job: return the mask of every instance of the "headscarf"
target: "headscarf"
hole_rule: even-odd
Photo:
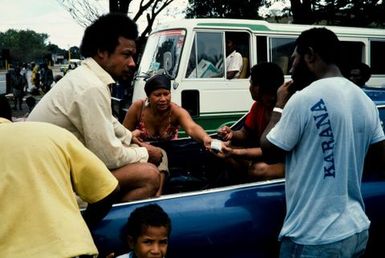
[[[147,97],[154,91],[159,89],[163,89],[170,90],[171,88],[171,81],[166,75],[160,74],[156,74],[147,80],[145,85],[144,87]]]

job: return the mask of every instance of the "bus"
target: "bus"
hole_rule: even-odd
[[[290,62],[296,39],[302,31],[317,26],[270,23],[260,20],[222,19],[186,19],[158,26],[149,36],[133,84],[134,88],[133,101],[145,98],[144,85],[147,78],[158,73],[166,73],[172,80],[171,96],[173,101],[187,110],[195,121],[203,127],[208,133],[212,133],[224,125],[231,125],[247,112],[251,106],[252,100],[249,91],[249,73],[250,67],[261,62],[274,62],[282,68],[286,79],[290,79]],[[342,44],[339,66],[343,74],[348,74],[351,63],[364,62],[371,67],[372,75],[367,85],[377,88],[385,87],[385,29],[377,29],[328,26],[318,26],[327,28],[335,32]],[[226,39],[231,38],[236,40],[237,51],[242,55],[243,66],[239,79],[226,79]]]

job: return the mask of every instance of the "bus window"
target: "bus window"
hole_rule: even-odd
[[[365,58],[364,53],[364,48],[365,46],[363,42],[353,41],[341,41],[340,53],[339,60],[339,67],[342,73],[345,77],[349,76],[350,68],[351,64],[354,64],[362,62]]]
[[[290,66],[290,59],[295,47],[295,38],[271,38],[270,47],[270,58],[271,62],[275,63],[280,66],[285,75],[289,74]]]
[[[196,59],[196,42],[195,37],[194,39],[188,62],[188,64],[185,76],[187,78],[195,78],[197,77],[196,72],[196,64],[197,66]]]
[[[226,70],[228,79],[234,79],[238,78],[240,79],[244,78],[248,78],[249,74],[249,70],[250,38],[249,34],[244,32],[225,32],[226,44]],[[233,68],[233,74],[229,73]],[[238,72],[234,72],[236,68]]]
[[[268,51],[267,44],[267,37],[263,36],[257,36],[257,63],[267,62],[268,60],[267,55]]]
[[[371,41],[370,43],[371,51],[370,50],[371,54],[370,53],[371,59],[371,64],[370,62],[371,70],[372,74],[385,74],[385,41]]]
[[[224,76],[224,69],[223,65],[224,61],[223,52],[223,34],[220,32],[197,32],[195,36],[193,45],[189,60],[188,67],[186,73],[186,78],[220,78]]]
[[[153,74],[160,73],[164,73],[168,74],[171,78],[175,78],[177,71],[179,67],[179,62],[182,48],[184,43],[185,35],[185,30],[169,30],[157,32],[149,36],[149,38],[146,44],[146,48],[143,56],[147,57],[141,59],[140,69],[139,75],[144,77],[148,77]]]

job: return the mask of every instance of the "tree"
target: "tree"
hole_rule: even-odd
[[[124,13],[124,14],[128,13],[128,11],[129,5],[132,0],[126,1],[128,0],[109,0],[110,12],[113,13]]]
[[[10,58],[12,62],[21,63],[42,59],[45,55],[49,53],[46,42],[48,38],[48,35],[43,33],[37,33],[31,30],[22,30],[18,31],[13,29],[10,29],[4,33],[0,33],[0,49],[9,49],[10,53]]]
[[[314,17],[312,6],[316,1],[314,0],[290,0],[291,4],[291,10],[293,18],[293,23],[300,24],[313,24],[315,20]]]
[[[189,18],[228,18],[256,19],[261,18],[258,13],[258,8],[266,2],[263,0],[217,0],[209,1],[193,0],[189,0],[189,6],[186,11],[186,17]]]
[[[317,10],[317,21],[326,21],[327,24],[334,25],[348,26],[363,27],[379,27],[384,26],[385,22],[384,15],[384,3],[377,0],[351,1],[353,0],[340,0],[336,1],[331,0],[327,0],[321,4],[321,2],[315,7]]]
[[[292,18],[292,22],[298,24],[321,24],[347,26],[364,27],[385,27],[385,21],[385,1],[371,0],[356,1],[352,0],[290,0],[290,7],[283,11],[283,15],[289,13]],[[278,0],[273,0],[268,2],[278,2]]]
[[[262,17],[271,21],[287,23],[289,22],[297,24],[321,24],[345,26],[366,27],[385,27],[385,0],[365,0],[361,1],[349,0],[261,0],[261,5],[257,3],[258,11]],[[188,18],[201,17],[251,18],[258,18],[247,14],[251,11],[255,12],[256,5],[248,1],[229,1],[231,0],[224,1],[214,0],[207,3],[196,0],[189,0],[189,6],[186,12]],[[249,9],[243,12],[244,6]],[[234,14],[232,10],[236,10]]]
[[[70,54],[71,59],[80,59],[81,55],[80,54],[80,49],[76,46],[71,47],[69,50],[68,50]]]
[[[96,1],[90,0],[57,0],[71,15],[81,26],[86,27],[101,15],[105,13],[105,9]],[[153,25],[156,18],[159,14],[175,0],[140,0],[138,8],[132,19],[136,22],[145,14],[147,25],[145,29],[141,32],[140,39],[144,39],[151,31]],[[109,0],[109,12],[127,13],[129,12],[129,8],[133,1],[134,0]]]

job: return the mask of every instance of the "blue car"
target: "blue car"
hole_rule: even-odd
[[[122,227],[126,223],[128,215],[136,208],[145,204],[157,203],[168,213],[172,221],[172,231],[169,244],[168,258],[207,258],[224,257],[233,258],[278,257],[279,251],[278,235],[284,219],[285,211],[285,179],[280,179],[236,185],[224,185],[222,175],[226,168],[221,160],[204,150],[200,144],[190,139],[182,139],[166,143],[158,144],[168,152],[171,175],[166,184],[166,193],[162,197],[114,205],[112,209],[108,214],[92,231],[93,236],[100,253],[100,257],[104,257],[109,253],[119,254],[127,251],[125,241],[121,234]],[[385,173],[375,174],[365,170],[362,185],[362,193],[364,197],[366,212],[371,222],[369,241],[365,257],[381,257],[384,253],[385,233]],[[366,91],[376,103],[380,111],[381,121],[385,120],[385,95],[380,90],[371,89]],[[241,121],[233,126],[238,127],[243,123]]]

